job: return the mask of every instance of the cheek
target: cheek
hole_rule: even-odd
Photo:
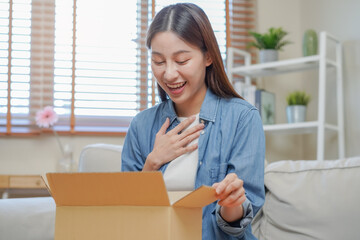
[[[189,78],[195,79],[202,78],[204,77],[205,67],[201,64],[191,64],[193,65],[189,65],[183,68],[182,71],[183,75],[188,77]]]
[[[161,67],[153,65],[151,65],[152,72],[154,76],[157,80],[161,80],[161,76],[163,71]]]

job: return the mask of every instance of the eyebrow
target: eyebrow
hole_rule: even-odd
[[[176,52],[172,55],[176,56],[183,53],[188,53],[191,51],[185,50],[180,50]],[[152,51],[152,55],[164,55],[160,53],[161,52]]]

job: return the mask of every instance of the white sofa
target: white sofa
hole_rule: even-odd
[[[360,222],[360,208],[359,204],[360,194],[360,156],[341,160],[317,161],[282,161],[269,164],[265,170],[265,185],[267,190],[265,204],[252,223],[254,234],[261,240],[316,240],[351,240],[360,239],[360,232],[357,228]],[[0,240],[32,240],[53,239],[55,219],[55,204],[52,198],[47,197],[41,198],[7,199],[0,199]],[[97,144],[85,147],[80,157],[79,171],[120,171],[121,159],[121,146],[104,144]]]

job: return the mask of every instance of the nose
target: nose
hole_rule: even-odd
[[[166,81],[170,81],[170,82],[177,79],[177,78],[179,74],[177,70],[177,68],[175,64],[170,63],[166,65],[165,74],[164,72],[164,77]]]

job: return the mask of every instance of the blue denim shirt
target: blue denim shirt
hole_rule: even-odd
[[[199,155],[198,168],[195,183],[195,188],[205,185],[211,186],[213,183],[222,181],[228,173],[236,173],[239,178],[243,180],[247,199],[244,203],[244,215],[241,221],[230,223],[225,222],[219,214],[219,205],[215,202],[203,208],[202,240],[237,239],[256,239],[251,232],[251,220],[264,203],[264,171],[265,141],[261,118],[257,109],[242,99],[236,98],[227,99],[218,97],[208,89],[198,117],[205,123],[204,132],[200,135],[198,145]],[[180,123],[175,112],[172,100],[168,100],[139,113],[132,121],[125,139],[122,155],[122,171],[141,171],[148,155],[153,149],[156,134],[168,117],[170,121],[170,125],[167,131],[171,130]],[[165,164],[160,169],[163,173],[169,164]]]

